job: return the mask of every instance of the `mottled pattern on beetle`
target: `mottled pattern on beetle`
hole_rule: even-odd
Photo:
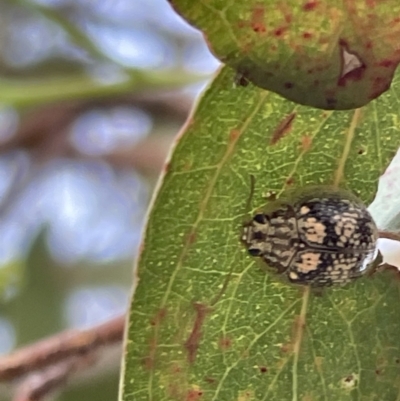
[[[272,212],[258,214],[245,226],[242,239],[246,244],[251,255],[260,257],[278,273],[285,273],[290,282],[318,287],[345,284],[353,279],[362,276],[377,256],[376,242],[377,238],[377,228],[366,208],[353,200],[343,199],[336,196],[330,198],[309,198],[285,206],[279,205],[278,209]]]
[[[346,199],[337,199],[333,204],[331,199],[318,199],[310,200],[300,205],[294,205],[294,208],[298,210],[297,217],[300,238],[309,244],[318,247],[351,248],[361,250],[367,250],[374,246],[376,239],[376,229],[366,208],[355,207],[353,203]]]
[[[251,243],[251,248],[256,250],[256,256],[262,256],[269,265],[276,268],[281,272],[287,269],[297,250],[298,234],[295,216],[292,207],[284,207],[268,215],[262,214],[257,215],[253,220],[251,229],[245,228],[243,238],[244,242]]]
[[[305,283],[312,283],[313,286],[328,286],[345,284],[353,279],[362,276],[364,269],[358,267],[361,265],[367,267],[367,263],[372,262],[375,256],[375,252],[371,252],[370,257],[366,257],[365,253],[343,253],[304,251],[297,254],[290,267],[287,273],[289,280],[294,283],[304,284]]]

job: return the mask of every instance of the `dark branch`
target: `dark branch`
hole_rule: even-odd
[[[393,240],[400,241],[400,232],[395,232],[383,231],[379,231],[379,238],[384,238]]]
[[[118,317],[103,324],[87,330],[63,332],[26,347],[0,358],[0,381],[8,381],[47,367],[75,358],[87,358],[88,354],[92,355],[101,347],[121,341],[123,337],[124,326],[125,322],[125,315]]]
[[[54,365],[40,372],[28,375],[18,388],[12,401],[39,401],[43,399],[51,393],[59,388],[66,383],[70,375],[79,370],[86,368],[94,363],[94,358],[89,355],[84,358],[80,357],[75,357]]]

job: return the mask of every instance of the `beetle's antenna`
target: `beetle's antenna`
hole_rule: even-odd
[[[250,174],[250,189],[249,196],[246,203],[245,210],[246,210],[246,214],[250,213],[250,212],[252,209],[251,205],[255,190],[255,179],[254,175]]]

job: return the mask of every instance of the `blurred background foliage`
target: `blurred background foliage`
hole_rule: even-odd
[[[142,226],[150,197],[171,143],[185,120],[194,100],[218,66],[200,34],[181,20],[164,0],[0,0],[0,305],[0,354],[8,353],[19,346],[68,328],[87,328],[122,313],[127,308],[132,280],[132,263],[139,244]],[[117,398],[119,355],[117,349],[94,369],[70,384],[59,400],[109,400]],[[10,399],[10,388],[4,384],[0,388],[0,400]]]

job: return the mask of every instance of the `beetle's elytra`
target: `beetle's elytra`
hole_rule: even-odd
[[[378,230],[370,214],[363,203],[347,191],[322,187],[309,189],[290,200],[273,203],[256,215],[245,225],[242,237],[250,255],[262,258],[270,268],[280,274],[284,274],[291,283],[321,287],[336,285],[343,285],[363,275],[372,268],[378,253],[377,246]]]

